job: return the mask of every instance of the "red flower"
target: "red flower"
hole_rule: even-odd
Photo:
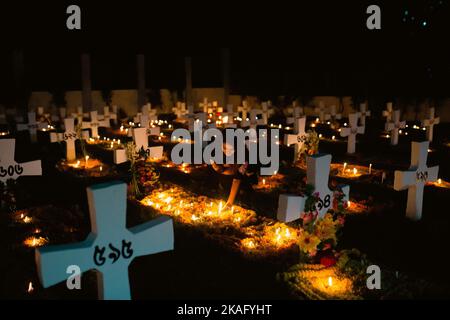
[[[321,264],[326,267],[330,267],[336,264],[337,260],[334,256],[325,256],[320,259],[320,264]]]

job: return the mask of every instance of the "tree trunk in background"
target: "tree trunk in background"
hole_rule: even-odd
[[[143,54],[137,54],[137,71],[138,93],[138,110],[139,110],[147,103],[146,92],[146,88],[145,67],[145,55]]]
[[[92,105],[91,86],[91,78],[90,59],[90,55],[88,54],[82,54],[81,57],[82,79],[82,102],[83,110],[86,111],[92,111],[93,109]]]

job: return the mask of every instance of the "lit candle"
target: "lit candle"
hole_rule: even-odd
[[[357,175],[357,169],[355,168],[353,168],[353,175]]]
[[[335,140],[335,135],[333,135],[332,138],[332,140]]]
[[[333,284],[333,283],[331,275],[329,278],[328,276],[328,285],[330,288]]]
[[[32,282],[30,281],[28,285],[27,293],[31,293],[35,290],[34,289]]]
[[[442,179],[440,177],[438,180],[438,184],[442,184]]]
[[[344,162],[343,169],[343,173],[344,175],[346,168],[347,164],[348,163]]]
[[[371,174],[372,169],[372,165],[370,162],[369,169],[369,174]]]
[[[220,214],[222,210],[223,205],[222,202],[223,201],[220,201],[218,210],[218,214]]]
[[[85,168],[87,168],[88,164],[88,162],[89,156],[86,156],[85,159]]]
[[[265,179],[263,178],[262,180],[264,186],[265,184]]]

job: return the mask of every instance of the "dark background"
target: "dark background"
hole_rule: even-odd
[[[95,1],[26,1],[3,2],[0,7],[0,103],[10,101],[17,92],[37,90],[75,90],[81,87],[80,52],[91,52],[92,89],[119,89],[136,88],[136,53],[146,53],[147,88],[165,88],[182,90],[184,86],[184,56],[193,56],[193,87],[217,87],[222,85],[220,48],[231,48],[231,93],[259,95],[263,98],[273,95],[303,96],[324,95],[382,96],[388,99],[392,97],[445,97],[449,95],[450,64],[449,56],[450,4],[446,0],[386,1],[279,1],[274,2],[244,1]],[[66,7],[71,4],[80,4],[82,31],[68,30],[66,26]],[[366,26],[366,7],[374,3],[381,7],[382,30],[368,30]],[[18,82],[13,81],[12,55],[15,49],[24,53],[24,77]]]

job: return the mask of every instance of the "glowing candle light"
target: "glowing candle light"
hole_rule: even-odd
[[[332,139],[333,140],[335,140],[335,136],[333,134]]]
[[[438,180],[438,184],[442,184],[442,179],[440,177]]]
[[[103,169],[102,170],[102,166],[101,165],[99,169],[100,171],[101,173]]]
[[[32,282],[30,281],[28,285],[27,293],[31,293],[35,290],[34,289]]]
[[[85,159],[85,168],[87,168],[88,164],[88,162],[89,156],[86,156]]]
[[[355,168],[353,168],[353,174],[356,175],[357,175],[357,169]]]
[[[218,210],[218,214],[220,214],[222,210],[223,206],[223,205],[222,201],[220,201]]]
[[[333,284],[333,283],[331,275],[329,278],[328,276],[328,285],[330,288]]]
[[[347,165],[347,164],[348,163],[344,162],[343,169],[343,173],[344,175]]]
[[[263,178],[262,180],[264,186],[265,184],[265,179]]]
[[[370,163],[369,168],[369,174],[371,174],[372,168],[372,163]]]

